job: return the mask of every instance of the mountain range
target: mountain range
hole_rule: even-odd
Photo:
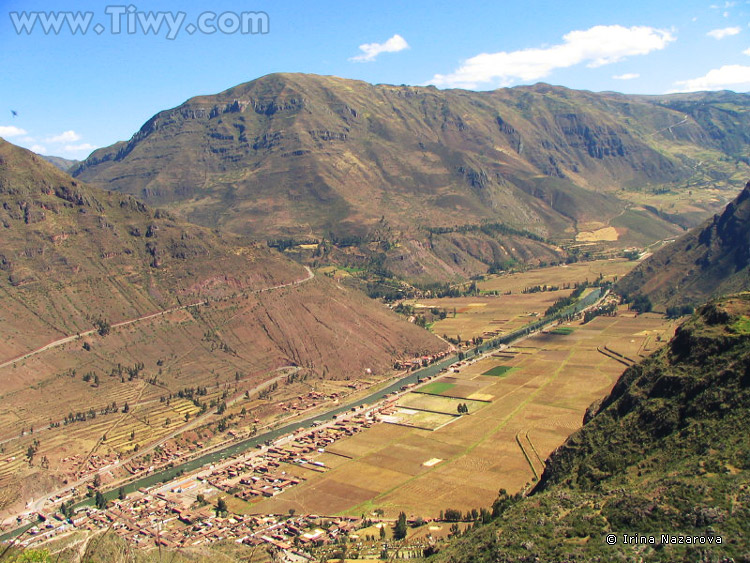
[[[484,92],[372,84],[333,77],[299,74],[272,74],[213,95],[195,97],[148,120],[132,138],[98,150],[72,169],[73,176],[102,188],[134,195],[146,202],[164,206],[190,221],[250,236],[257,240],[289,239],[293,242],[331,241],[340,248],[354,246],[401,277],[445,279],[487,272],[488,266],[514,260],[536,263],[564,260],[569,246],[641,246],[682,233],[725,205],[750,171],[747,151],[750,96],[725,92],[651,97],[579,91],[543,84]],[[483,225],[503,226],[505,230],[478,229]]]

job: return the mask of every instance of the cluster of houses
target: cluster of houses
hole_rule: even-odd
[[[210,505],[187,510],[182,503],[171,499],[166,493],[142,490],[130,495],[127,499],[116,501],[105,510],[89,509],[79,511],[68,519],[58,513],[29,530],[28,536],[19,541],[19,545],[26,547],[76,531],[110,529],[134,545],[146,548],[157,546],[176,549],[228,540],[249,545],[265,545],[309,559],[301,548],[321,546],[336,542],[339,537],[359,528],[362,524],[361,519],[340,517],[322,518],[316,515],[285,516],[263,515],[216,515]]]
[[[221,491],[247,501],[276,495],[305,480],[283,469],[294,465],[321,472],[329,469],[315,457],[338,440],[371,427],[375,422],[371,413],[357,412],[335,421],[301,430],[294,434],[199,474],[176,481],[152,490],[142,489],[121,500],[114,500],[106,510],[85,509],[68,518],[59,513],[49,517],[40,515],[40,524],[32,528],[22,545],[34,545],[76,530],[92,530],[110,528],[133,544],[145,547],[184,547],[222,540],[233,540],[253,545],[266,543],[280,550],[293,550],[300,546],[317,546],[336,541],[339,535],[355,529],[360,525],[359,519],[334,518],[322,529],[312,528],[319,517],[306,515],[293,518],[278,518],[274,516],[245,516],[216,514],[214,505],[197,500]],[[180,452],[166,447],[153,459],[154,463],[167,461]],[[134,465],[131,470],[139,471],[151,469]]]
[[[420,368],[436,362],[448,356],[450,352],[446,350],[432,355],[426,355],[413,358],[400,360],[396,361],[394,365],[395,369],[408,370],[416,370]]]
[[[288,441],[270,446],[249,459],[241,460],[213,470],[205,480],[217,489],[229,493],[243,500],[251,501],[257,498],[275,496],[288,488],[304,481],[304,477],[291,475],[283,469],[286,465],[293,465],[317,472],[324,472],[328,469],[323,462],[315,459],[316,455],[324,452],[326,447],[345,437],[351,436],[373,425],[373,419],[360,414],[349,419],[338,421],[329,425],[301,432]]]
[[[276,495],[306,480],[296,468],[319,472],[329,471],[321,454],[338,455],[327,449],[335,442],[369,428],[394,411],[399,392],[394,392],[374,408],[354,409],[333,420],[313,422],[312,427],[305,428],[217,465],[152,489],[141,489],[123,499],[112,501],[105,510],[87,508],[67,517],[57,513],[49,517],[39,515],[40,523],[29,530],[21,545],[36,545],[76,530],[112,529],[132,544],[145,547],[179,548],[226,540],[253,545],[265,544],[277,550],[306,557],[302,549],[337,543],[343,533],[347,535],[363,525],[359,518],[324,518],[313,515],[239,515],[221,512],[206,499],[225,493],[249,502]],[[161,447],[135,461],[120,466],[132,474],[144,473],[179,460],[186,454],[180,446],[170,444]],[[287,410],[303,410],[325,400],[338,399],[337,394],[327,395],[313,391],[286,405]],[[118,459],[93,455],[86,462],[92,471],[99,471],[109,466],[118,467]],[[402,368],[436,362],[448,354],[444,352],[431,356],[423,356],[401,363]],[[83,463],[83,458],[66,458],[69,463]],[[403,392],[417,384],[402,386]],[[200,449],[202,444],[190,444]]]
[[[272,459],[257,459],[243,462],[219,470],[213,471],[206,481],[217,489],[233,495],[241,499],[250,501],[256,498],[273,496],[294,485],[300,484],[304,479],[300,477],[295,477],[280,469],[280,464]]]
[[[147,455],[137,458],[126,464],[123,467],[127,472],[133,475],[151,471],[158,467],[161,467],[173,462],[180,460],[186,454],[175,444],[169,442],[155,449]],[[194,449],[198,449],[198,447],[202,447],[203,443],[198,443]]]
[[[315,391],[311,391],[305,395],[299,395],[296,400],[291,401],[287,403],[279,403],[278,405],[283,412],[303,411],[318,406],[324,402],[333,401],[338,401],[340,393],[334,392],[328,395]]]
[[[107,467],[115,466],[119,462],[119,458],[116,454],[104,455],[93,454],[87,457],[83,455],[76,455],[64,457],[60,460],[57,470],[69,473],[82,475],[90,472],[94,472]]]

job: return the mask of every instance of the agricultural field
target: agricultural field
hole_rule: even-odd
[[[614,281],[629,272],[638,262],[622,259],[613,259],[579,263],[533,270],[525,272],[492,276],[477,283],[481,295],[468,297],[417,300],[409,302],[416,310],[437,308],[446,311],[446,318],[435,322],[431,327],[432,332],[438,335],[467,340],[477,337],[488,338],[510,332],[539,319],[556,300],[570,295],[574,284],[588,281],[593,282],[601,275],[604,281]],[[558,286],[558,290],[521,293],[529,288],[551,286]]]
[[[498,365],[491,368],[481,375],[486,375],[500,377],[505,376],[509,371],[513,369],[511,366]]]
[[[433,431],[438,429],[457,420],[458,415],[400,407],[399,406],[393,414],[384,415],[382,420],[391,424],[396,424],[426,430]]]
[[[483,292],[491,291],[519,293],[526,288],[537,286],[572,284],[587,281],[592,282],[602,275],[604,281],[614,281],[624,276],[637,265],[637,261],[630,261],[622,258],[615,259],[578,262],[572,264],[532,270],[517,273],[489,276],[483,281],[478,282],[479,289]]]
[[[575,323],[570,331],[545,331],[474,362],[465,362],[447,374],[398,398],[381,416],[382,424],[328,446],[325,454],[339,460],[324,473],[307,472],[305,483],[253,505],[252,512],[334,513],[360,515],[382,508],[389,517],[403,510],[409,515],[436,516],[445,508],[468,509],[489,506],[501,487],[513,493],[531,485],[543,471],[543,460],[574,431],[579,428],[587,406],[605,395],[625,368],[623,357],[636,359],[649,355],[674,332],[675,323],[655,314],[635,316],[623,309],[617,317],[598,317],[586,324]],[[457,413],[457,404],[467,403],[468,413]],[[439,417],[450,417],[450,423],[437,424]],[[436,417],[432,429],[425,422],[431,417]]]
[[[397,401],[397,406],[413,409],[455,415],[457,414],[459,405],[465,405],[468,413],[473,413],[484,407],[489,402],[477,400],[458,398],[446,394],[445,396],[424,394],[420,392],[415,392],[405,395]]]

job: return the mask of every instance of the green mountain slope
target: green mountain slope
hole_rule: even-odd
[[[657,307],[677,307],[701,303],[712,297],[734,292],[750,289],[750,182],[742,192],[723,211],[671,244],[661,249],[642,263],[618,283],[617,290],[627,296],[646,295]]]
[[[533,495],[504,505],[505,510],[497,520],[454,541],[437,556],[440,561],[642,561],[691,562],[746,561],[750,559],[750,439],[746,425],[750,404],[750,294],[744,293],[707,304],[677,331],[674,339],[657,354],[625,371],[606,400],[591,409],[584,426],[553,453]],[[623,534],[655,535],[656,543],[624,544]],[[698,543],[662,543],[662,535],[698,537]],[[616,534],[616,545],[607,544],[607,534]]]
[[[681,99],[631,97],[607,93],[597,94],[544,85],[482,92],[371,84],[339,78],[297,74],[273,74],[213,95],[193,98],[178,107],[155,114],[130,140],[96,151],[73,170],[75,176],[104,188],[131,194],[171,208],[198,224],[219,226],[260,239],[326,237],[336,240],[382,241],[384,221],[390,229],[386,238],[422,263],[424,245],[435,264],[425,268],[425,275],[477,273],[464,248],[452,239],[450,253],[432,253],[423,229],[497,222],[563,241],[610,226],[621,244],[646,244],[656,236],[671,236],[682,231],[676,225],[693,225],[727,201],[723,191],[748,169],[742,126],[748,122],[750,98],[717,102],[707,93],[702,100],[712,111],[677,104]],[[548,260],[553,248],[528,244],[528,239],[499,237],[512,258],[525,258],[515,247],[522,243],[528,261]],[[484,251],[478,257],[484,272],[496,257]],[[398,270],[401,262],[385,251],[389,266]],[[629,207],[643,216],[622,219]],[[479,236],[485,245],[494,237]]]

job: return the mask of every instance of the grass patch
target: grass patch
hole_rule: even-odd
[[[552,334],[559,335],[569,335],[573,333],[575,328],[571,327],[558,327],[553,330],[549,332]]]
[[[731,325],[731,328],[735,333],[745,335],[750,334],[750,317],[746,316],[742,316],[738,321]]]
[[[481,374],[484,375],[500,377],[506,375],[509,371],[513,369],[511,366],[498,365]]]
[[[455,387],[455,384],[446,382],[436,381],[425,386],[415,391],[422,393],[439,395]]]

